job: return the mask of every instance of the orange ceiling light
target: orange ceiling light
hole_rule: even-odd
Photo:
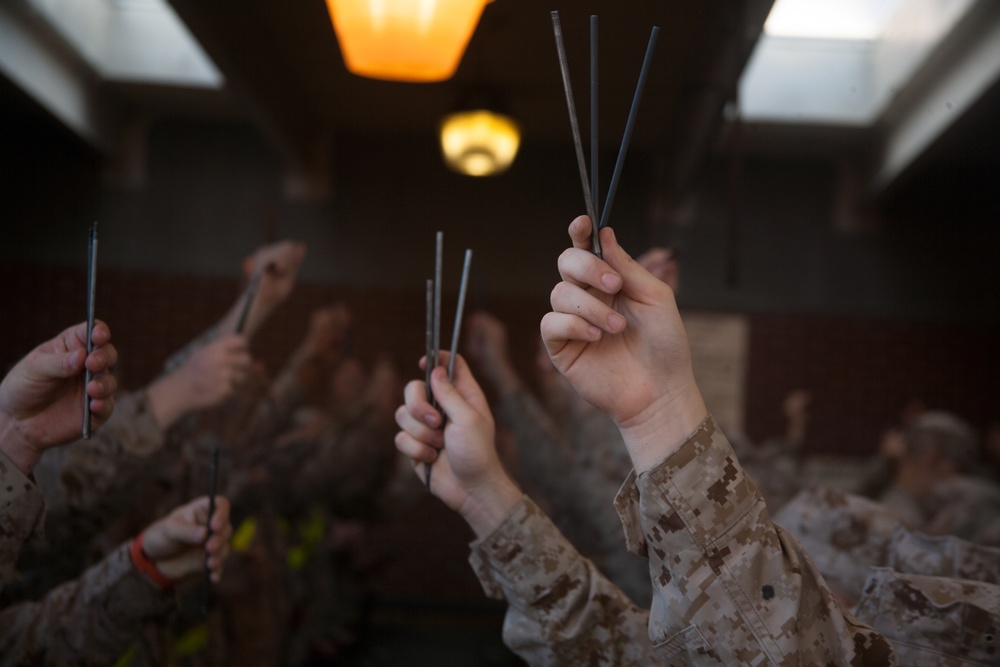
[[[446,80],[454,74],[486,4],[493,0],[326,0],[347,69],[360,76],[391,81],[429,82]]]

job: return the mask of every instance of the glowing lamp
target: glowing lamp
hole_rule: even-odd
[[[347,69],[355,74],[371,78],[395,81],[426,82],[446,80],[454,74],[486,4],[493,0],[326,0]]]
[[[498,174],[507,170],[513,161],[518,150],[520,137],[518,124],[507,116],[486,110],[474,110],[454,113],[445,118],[441,127],[440,140],[446,163],[453,171],[472,176],[485,176]]]

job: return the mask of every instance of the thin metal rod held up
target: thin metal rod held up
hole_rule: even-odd
[[[594,212],[596,216],[600,217],[601,213],[599,198],[599,177],[598,168],[599,146],[598,119],[598,18],[595,14],[590,16],[590,99],[591,149],[591,164],[590,168],[591,190]]]
[[[95,323],[95,301],[98,239],[97,230],[98,224],[95,220],[90,227],[88,247],[87,317],[86,349],[88,358],[93,350],[93,331]],[[86,390],[92,377],[91,372],[85,367],[84,383],[82,438],[90,439],[92,431],[90,403]]]
[[[612,178],[599,226],[601,228],[607,225],[611,208],[624,164],[625,158],[630,141],[649,68],[651,63],[656,41],[660,29],[655,25],[652,29],[642,67],[637,84]]]
[[[595,212],[583,149],[582,142],[569,73],[568,63],[558,11],[552,11],[551,14],[559,61],[570,120],[577,160],[584,194],[586,211],[591,220],[593,229],[592,236],[592,249],[595,255],[602,258],[602,251],[600,245],[598,219]]]
[[[454,369],[458,348],[462,320],[468,284],[469,273],[472,257],[472,249],[466,249],[462,275],[454,324],[453,329],[448,367],[448,377],[450,381],[454,379]]]

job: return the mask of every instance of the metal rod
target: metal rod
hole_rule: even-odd
[[[212,527],[212,521],[215,510],[218,478],[219,456],[219,446],[214,446],[212,452],[210,486],[209,505],[205,543],[207,548],[207,543],[213,534]],[[211,572],[208,563],[208,557],[207,553],[205,557],[204,580],[204,586],[202,604],[202,613],[205,617],[208,613],[211,601]]]
[[[637,84],[633,100],[623,136],[619,152],[599,226],[602,228],[607,225],[616,190],[621,174],[643,91],[660,27],[653,26],[651,33],[644,60]]]
[[[570,120],[576,154],[585,200],[586,211],[592,222],[592,249],[595,255],[602,258],[602,251],[600,245],[598,219],[595,212],[589,180],[583,150],[582,143],[569,74],[568,64],[558,11],[552,11],[551,14],[561,72]]]
[[[443,232],[439,231],[436,234],[435,273],[433,284],[433,313],[431,334],[432,338],[431,350],[426,363],[426,385],[432,406],[436,406],[430,387],[430,374],[439,363],[440,351],[440,329],[441,295],[443,253]],[[425,466],[425,488],[430,492],[432,464],[428,462]]]
[[[97,229],[98,222],[94,221],[90,227],[88,249],[87,310],[87,323],[86,346],[88,358],[93,350],[93,342],[92,338],[95,321],[95,301],[98,240]],[[90,402],[87,392],[87,387],[92,378],[90,370],[85,367],[83,407],[82,438],[90,439],[92,431]]]
[[[461,282],[452,336],[449,360],[448,365],[448,379],[453,381],[454,373],[455,359],[457,355],[460,332],[467,289],[470,268],[472,257],[472,253],[471,249],[466,249]]]
[[[433,332],[434,310],[433,304],[434,294],[434,280],[429,278],[426,282],[426,318],[425,341],[425,388],[427,401],[433,405],[434,400],[430,382],[431,375],[433,368],[432,364],[433,350]]]
[[[591,151],[591,164],[590,171],[592,200],[595,215],[600,217],[598,163],[599,147],[598,124],[598,18],[595,14],[590,16],[590,91]]]
[[[440,340],[441,300],[442,278],[443,250],[443,232],[437,231],[436,236],[435,273],[434,282],[434,304],[433,341],[432,360],[435,367],[439,364]]]
[[[427,279],[426,284],[426,319],[425,342],[425,388],[427,401],[434,407],[435,403],[431,386],[431,375],[433,370],[434,344],[434,299],[435,283],[434,279]],[[430,492],[431,474],[431,462],[426,462],[425,467],[425,489]]]

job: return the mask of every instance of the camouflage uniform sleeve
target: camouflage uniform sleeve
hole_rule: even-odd
[[[111,665],[140,634],[146,622],[165,615],[173,606],[173,596],[159,589],[133,566],[126,543],[80,577],[53,590],[39,601],[21,603],[0,611],[0,665]]]
[[[531,665],[649,666],[659,664],[646,633],[647,613],[633,605],[625,595],[600,574],[593,564],[581,556],[531,500],[525,497],[495,532],[486,538],[473,543],[470,561],[488,595],[509,602],[503,630],[504,643]]]
[[[24,541],[34,534],[41,534],[43,525],[45,502],[41,492],[4,454],[0,452],[0,589],[15,576],[17,559]]]
[[[667,665],[806,664],[897,665],[893,648],[882,636],[844,612],[799,543],[772,523],[760,493],[740,466],[726,438],[710,416],[667,459],[637,478],[631,475],[616,500],[631,549],[648,557],[654,593],[649,626],[650,639]]]

